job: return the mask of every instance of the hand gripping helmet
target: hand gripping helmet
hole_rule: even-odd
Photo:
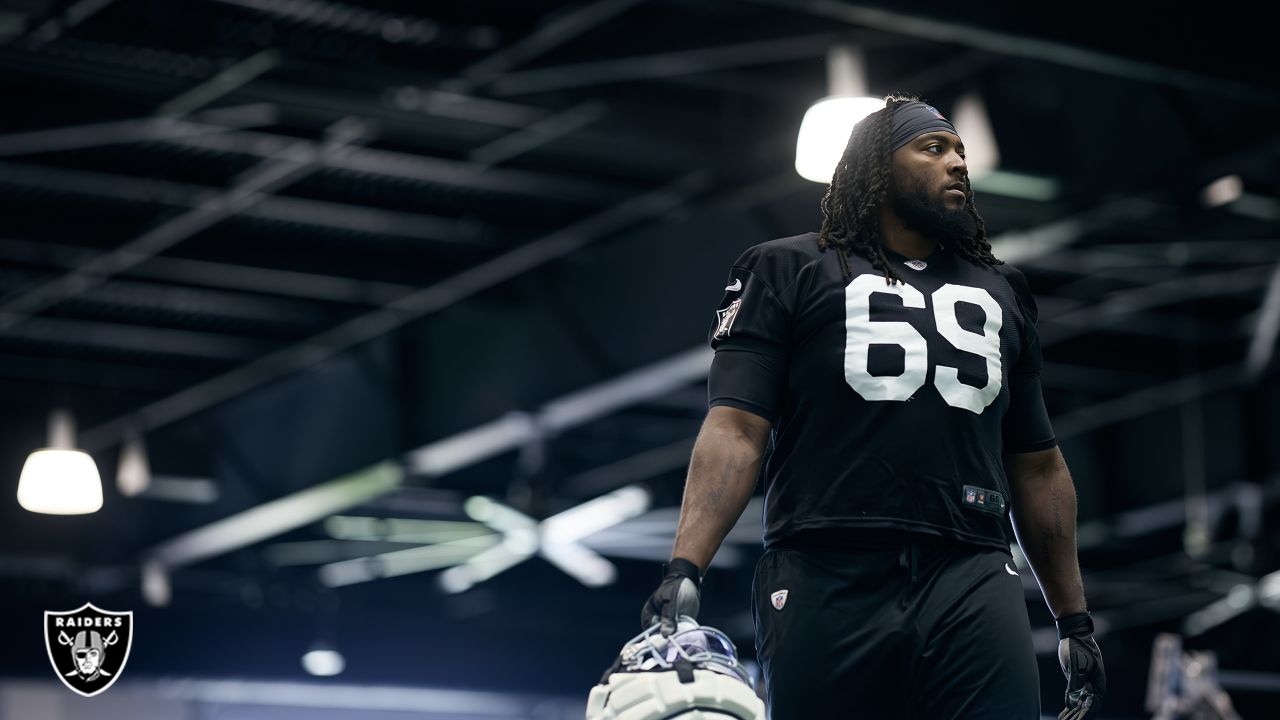
[[[738,662],[735,645],[721,632],[713,628],[700,626],[691,617],[681,616],[675,632],[664,638],[656,625],[627,642],[617,659],[590,693],[585,720],[765,720],[765,706],[752,688],[750,677]]]

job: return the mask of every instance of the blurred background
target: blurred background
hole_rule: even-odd
[[[1218,2],[1130,13],[1113,6],[748,0],[472,0],[462,3],[290,0],[8,0],[0,5],[0,592],[7,648],[0,655],[0,716],[7,720],[144,718],[444,720],[581,718],[587,692],[629,636],[670,552],[687,459],[706,407],[707,335],[730,263],[751,244],[817,229],[822,185],[797,173],[797,136],[808,109],[823,98],[914,92],[954,119],[970,149],[977,204],[999,256],[1024,270],[1039,301],[1046,400],[1079,493],[1079,551],[1111,685],[1104,718],[1180,717],[1225,691],[1241,718],[1280,717],[1280,394],[1275,356],[1280,318],[1280,96],[1270,19]],[[135,636],[122,680],[95,699],[76,697],[50,673],[42,614],[84,605],[134,613]],[[758,499],[732,533],[705,582],[703,621],[728,631],[746,659],[754,656],[748,584],[762,533]],[[99,511],[56,516],[23,509],[16,493],[29,454],[45,446],[90,453],[102,481]],[[1063,691],[1051,618],[1029,573],[1022,573],[1040,659],[1044,714],[1056,717]],[[95,505],[90,481],[45,500]]]

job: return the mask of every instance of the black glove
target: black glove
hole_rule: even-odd
[[[1089,614],[1085,612],[1067,615],[1057,620],[1057,628],[1060,639],[1058,650],[1059,661],[1067,680],[1065,695],[1065,707],[1059,716],[1059,720],[1084,720],[1094,717],[1106,692],[1106,682],[1104,665],[1099,647],[1093,637],[1094,626]]]
[[[698,568],[694,563],[682,558],[675,558],[669,563],[664,564],[664,576],[660,586],[649,598],[642,609],[641,618],[641,630],[647,630],[655,624],[661,624],[660,634],[667,636],[676,630],[678,616],[686,615],[696,619],[700,605],[700,581]]]

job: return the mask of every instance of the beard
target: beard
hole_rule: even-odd
[[[943,199],[937,197],[937,192],[931,193],[922,182],[893,178],[890,206],[902,221],[905,227],[944,243],[965,241],[974,238],[978,233],[977,218],[964,206],[954,209],[948,207]]]

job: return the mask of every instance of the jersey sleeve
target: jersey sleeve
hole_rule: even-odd
[[[1037,326],[1038,320],[1038,308],[1024,276],[1016,269],[1009,266],[1007,275],[1024,318],[1024,340],[1018,359],[1009,376],[1010,404],[1003,419],[1002,430],[1003,452],[1011,454],[1039,451],[1054,447],[1057,443],[1044,401],[1040,378],[1042,355]]]
[[[757,415],[771,422],[776,419],[786,375],[787,347],[789,335],[789,314],[776,292],[782,278],[773,277],[778,271],[765,252],[758,247],[749,250],[738,259],[730,270],[723,297],[716,311],[709,332],[709,340],[715,354],[708,380],[709,405],[734,407]]]

